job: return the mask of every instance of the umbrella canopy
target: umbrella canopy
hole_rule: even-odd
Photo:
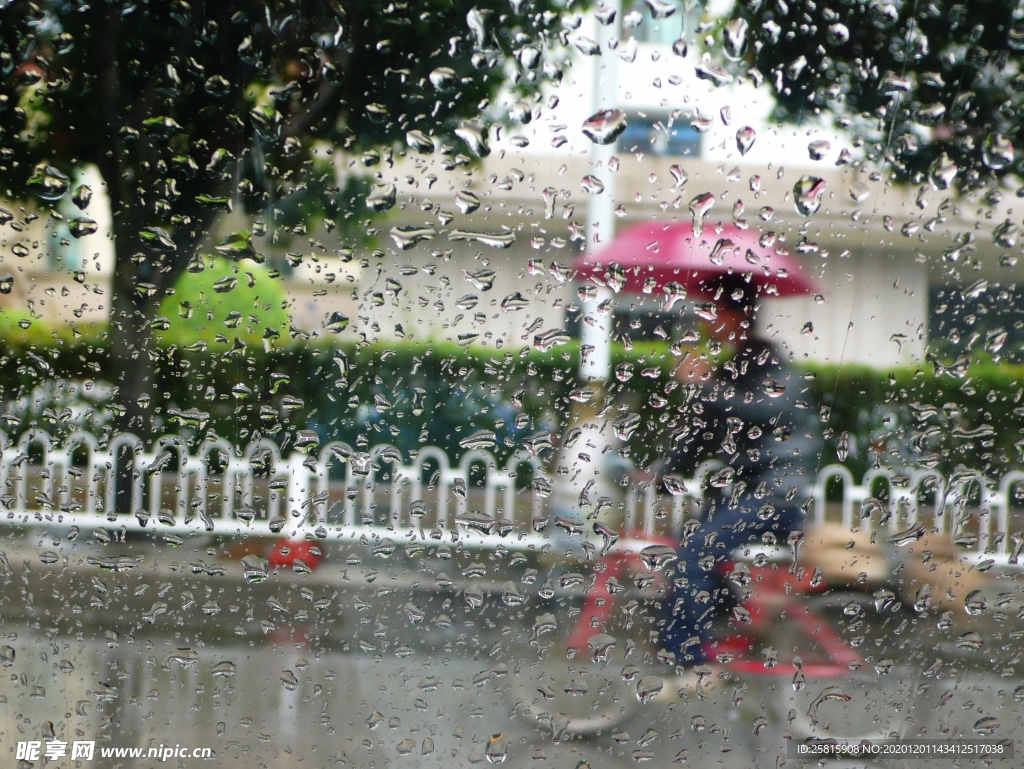
[[[672,282],[681,285],[688,294],[706,294],[708,280],[730,273],[750,276],[750,283],[756,286],[759,295],[792,296],[812,293],[817,290],[815,283],[797,260],[777,244],[762,247],[759,232],[754,229],[742,229],[731,224],[713,227],[705,225],[696,237],[690,223],[647,221],[622,229],[612,241],[596,251],[582,254],[574,259],[571,266],[577,273],[577,280],[593,282],[627,293],[649,293],[656,288],[671,290]]]

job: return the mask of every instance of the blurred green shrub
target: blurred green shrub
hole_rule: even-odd
[[[338,439],[358,448],[389,442],[406,453],[423,444],[441,445],[455,459],[465,450],[461,441],[478,430],[493,430],[498,454],[504,456],[526,436],[547,430],[556,444],[569,425],[579,346],[569,342],[544,353],[528,347],[515,352],[463,347],[448,342],[416,342],[365,346],[323,338],[267,350],[254,329],[250,343],[188,348],[162,337],[158,410],[164,430],[179,430],[198,438],[210,430],[244,445],[256,435],[270,436],[287,448],[298,429],[314,429],[322,443]],[[801,399],[818,415],[826,437],[821,466],[837,461],[836,444],[846,432],[850,448],[844,464],[858,477],[875,465],[897,469],[931,466],[946,472],[961,464],[995,474],[1021,466],[1024,366],[975,361],[962,378],[936,373],[930,364],[889,369],[801,363]],[[670,373],[676,360],[666,344],[634,344],[633,349],[613,348],[613,362],[621,374],[607,385],[612,404],[602,417],[612,419],[629,410],[641,416],[640,425],[625,452],[638,466],[648,467],[665,454],[675,433],[690,419],[680,388],[672,389]],[[27,340],[12,331],[0,332],[0,406],[22,399],[48,379],[109,381],[103,334],[95,330],[68,334],[36,334]],[[197,422],[175,416],[192,408],[205,417]],[[17,420],[0,428],[14,434],[30,424]]]
[[[184,271],[175,284],[174,293],[166,296],[160,306],[155,330],[159,342],[164,345],[192,346],[204,344],[213,349],[223,348],[233,344],[236,338],[247,344],[260,344],[268,328],[280,334],[288,331],[289,316],[284,308],[286,295],[279,281],[272,278],[267,268],[252,261],[236,262],[214,257],[199,258],[205,269],[198,272]]]

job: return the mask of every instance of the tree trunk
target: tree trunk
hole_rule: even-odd
[[[132,208],[123,207],[113,212],[114,232],[115,268],[113,276],[109,331],[111,375],[118,390],[117,402],[123,409],[117,425],[120,432],[131,432],[148,442],[153,432],[153,402],[157,373],[152,325],[163,293],[162,274],[153,275],[153,266],[142,251],[138,233],[141,226]]]
[[[141,295],[130,288],[121,287],[122,280],[115,280],[110,315],[110,361],[113,384],[119,389],[116,401],[124,410],[119,419],[119,431],[132,433],[147,441],[153,435],[154,421],[154,403],[158,370],[151,323],[156,316],[160,298]]]

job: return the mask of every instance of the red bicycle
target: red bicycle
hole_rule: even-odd
[[[911,702],[918,688],[910,676],[901,676],[892,660],[868,662],[858,650],[858,618],[876,610],[875,599],[869,594],[831,591],[813,569],[795,565],[787,552],[751,548],[735,553],[732,561],[720,565],[735,596],[735,604],[721,631],[705,648],[705,657],[713,662],[677,674],[670,657],[657,650],[654,603],[667,595],[663,568],[674,556],[676,541],[630,532],[594,561],[593,575],[565,635],[545,643],[542,629],[554,630],[555,615],[541,615],[531,639],[538,661],[521,665],[508,690],[519,711],[558,736],[595,735],[640,717],[644,706],[694,699],[710,702],[735,683],[759,694],[756,720],[766,726],[773,720],[794,738],[883,739],[904,728],[899,714],[884,706],[886,697]],[[889,674],[899,691],[879,686],[878,675]],[[837,615],[851,636],[848,640],[836,627]]]

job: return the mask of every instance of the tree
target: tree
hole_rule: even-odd
[[[542,75],[558,77],[558,67],[540,68],[545,48],[556,38],[560,16],[555,0],[423,0],[413,3],[390,0],[242,0],[214,2],[175,0],[14,0],[0,7],[0,185],[9,198],[34,199],[46,207],[70,193],[86,212],[71,224],[72,234],[96,228],[86,214],[88,195],[68,188],[77,168],[93,163],[103,176],[112,209],[115,262],[110,317],[110,350],[125,413],[124,427],[146,434],[151,426],[146,404],[156,378],[152,326],[163,296],[190,262],[219,214],[237,204],[270,213],[278,200],[316,188],[320,194],[307,196],[333,220],[358,228],[371,212],[359,183],[337,188],[326,148],[336,146],[350,152],[404,147],[449,154],[454,164],[488,152],[478,118],[482,103],[494,96],[510,72],[522,91],[536,90]],[[217,249],[225,259],[261,258],[244,230]],[[386,188],[370,204],[379,211],[394,203]]]
[[[865,137],[867,159],[891,164],[898,182],[931,183],[938,188],[978,189],[1021,171],[1013,145],[1024,110],[1024,18],[1017,3],[1008,0],[900,2],[839,0],[833,3],[805,0],[779,2],[740,0],[732,20],[725,28],[725,51],[756,66],[776,90],[777,117],[795,122],[822,112],[834,113],[841,124]],[[753,42],[744,52],[747,31]]]

